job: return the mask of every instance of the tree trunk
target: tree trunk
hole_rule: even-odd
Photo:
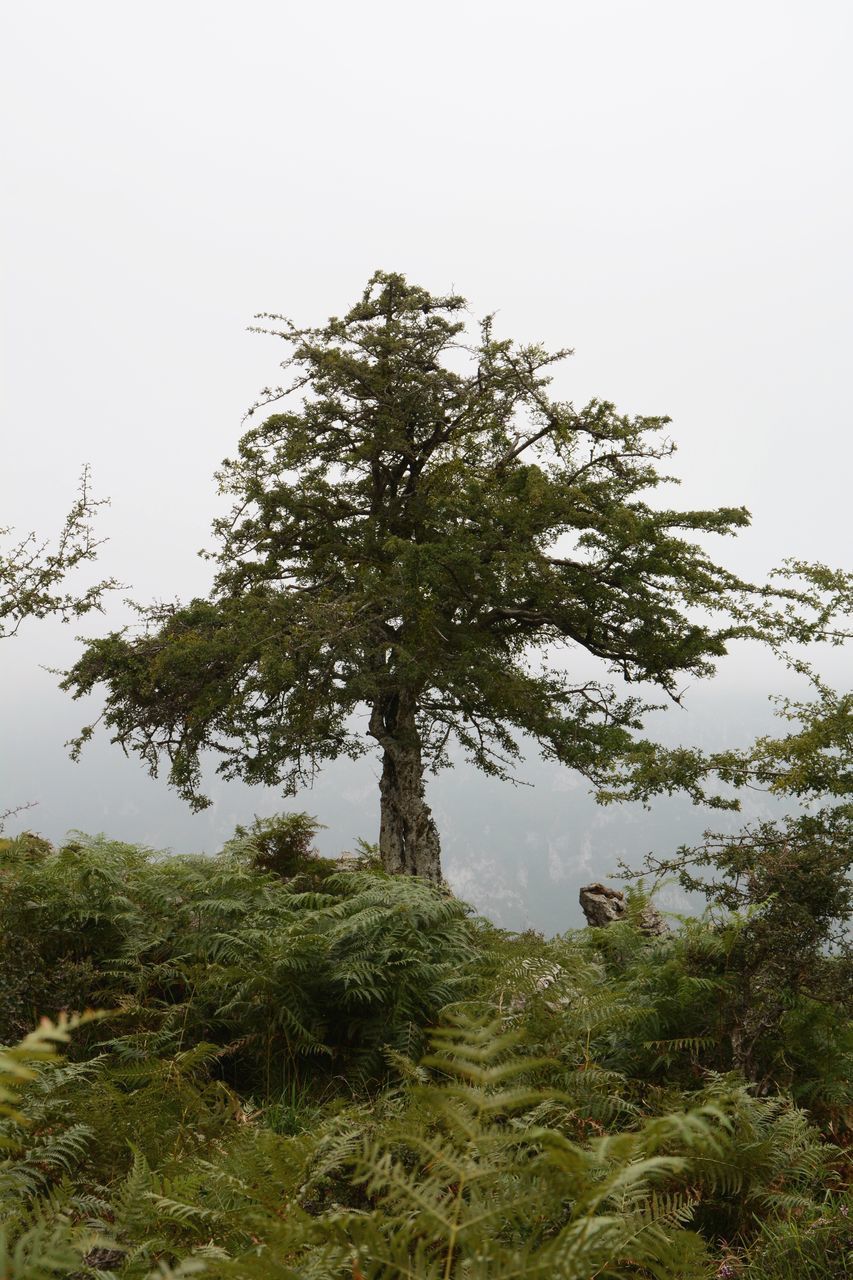
[[[404,695],[392,695],[373,706],[369,731],[383,749],[383,764],[380,786],[381,809],[379,845],[383,868],[390,873],[419,876],[434,882],[441,881],[439,833],[425,798],[421,745],[415,720],[414,703]]]

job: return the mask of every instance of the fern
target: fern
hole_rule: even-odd
[[[372,1211],[340,1216],[363,1276],[558,1276],[578,1280],[593,1275],[631,1276],[639,1265],[653,1265],[657,1275],[703,1275],[705,1251],[686,1225],[692,1213],[691,1197],[683,1187],[691,1150],[718,1149],[720,1141],[710,1126],[710,1112],[650,1123],[640,1130],[579,1145],[558,1129],[540,1124],[543,1107],[556,1096],[527,1083],[542,1064],[518,1051],[518,1034],[456,1014],[433,1038],[434,1053],[425,1060],[434,1080],[412,1087],[404,1113],[375,1140],[366,1142],[356,1164],[356,1176],[373,1205]],[[675,1145],[682,1149],[677,1156],[663,1149]]]
[[[57,1046],[69,1043],[72,1033],[99,1015],[89,1013],[81,1015],[64,1015],[55,1023],[45,1019],[15,1047],[0,1049],[0,1113],[3,1117],[0,1139],[8,1154],[0,1163],[0,1273],[9,1280],[45,1280],[49,1277],[67,1276],[98,1241],[98,1234],[88,1227],[75,1222],[63,1202],[70,1196],[51,1196],[51,1183],[75,1172],[86,1151],[90,1131],[84,1124],[74,1124],[57,1133],[43,1134],[25,1142],[26,1129],[39,1119],[38,1092],[30,1115],[28,1090],[43,1071],[49,1076],[57,1061]],[[61,1072],[54,1070],[51,1074],[66,1081],[71,1077],[78,1080],[86,1073],[81,1071]]]
[[[733,1070],[731,961],[741,923],[688,920],[668,938],[650,942],[630,922],[551,939],[501,933],[437,890],[364,868],[302,867],[290,878],[252,866],[251,841],[238,842],[216,858],[171,858],[101,840],[78,838],[64,850],[1,848],[0,923],[6,961],[0,1018],[18,1026],[34,997],[56,1012],[77,992],[114,1010],[105,1020],[58,1018],[14,1049],[0,1051],[2,1276],[143,1279],[160,1275],[309,1280],[542,1277],[707,1280],[722,1266],[739,1265],[748,1280],[791,1280],[780,1260],[788,1244],[814,1269],[839,1255],[841,1207],[826,1227],[820,1205],[842,1192],[844,1156],[813,1121],[837,1126],[849,1094],[848,1035],[804,997],[788,1009],[784,1062],[792,1093],[773,1095],[769,1081],[750,1085]],[[74,1029],[70,1062],[58,1057]]]

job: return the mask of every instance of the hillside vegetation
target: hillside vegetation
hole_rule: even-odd
[[[794,1280],[844,1276],[853,1232],[847,1213],[849,1065],[853,1044],[845,1011],[845,961],[826,951],[822,998],[794,987],[774,1004],[751,1044],[749,1076],[734,1068],[743,1034],[741,995],[763,909],[682,922],[665,938],[647,939],[636,924],[643,896],[633,895],[626,921],[551,938],[498,931],[438,886],[383,874],[365,847],[358,859],[332,864],[312,854],[310,819],[297,815],[242,829],[217,857],[178,857],[82,836],[56,850],[32,835],[2,842],[0,1040],[16,1048],[3,1051],[0,1274],[12,1280],[70,1277],[209,1276],[304,1280],[516,1277]]]

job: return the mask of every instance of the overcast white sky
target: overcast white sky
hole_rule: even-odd
[[[143,5],[44,2],[3,6],[3,524],[52,531],[69,502],[82,461],[92,462],[97,491],[111,496],[102,564],[144,600],[203,591],[209,570],[197,557],[214,510],[213,470],[238,440],[241,413],[276,372],[278,344],[244,331],[256,310],[282,311],[307,324],[344,310],[376,267],[400,271],[437,292],[455,286],[479,313],[496,310],[503,333],[576,348],[559,389],[569,398],[613,398],[625,411],[672,414],[684,504],[746,504],[754,512],[754,529],[721,549],[735,568],[757,575],[790,553],[850,565],[850,348],[853,337],[852,6],[842,0],[725,0],[712,6],[665,0],[379,3],[152,0]],[[38,664],[63,665],[76,653],[72,632],[45,624],[2,646],[4,778],[40,794],[50,829],[83,824],[78,814],[52,812],[46,790],[89,804],[93,770],[63,764],[61,740],[80,718]],[[167,844],[183,837],[176,804],[157,793],[163,822],[148,837]],[[753,665],[735,664],[721,676],[721,698],[761,683]]]

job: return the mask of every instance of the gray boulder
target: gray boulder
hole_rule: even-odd
[[[579,901],[589,926],[598,927],[605,927],[626,917],[627,905],[624,893],[601,883],[593,883],[580,888]],[[669,927],[657,909],[649,903],[643,909],[637,922],[640,931],[649,936],[663,936],[670,932]]]

